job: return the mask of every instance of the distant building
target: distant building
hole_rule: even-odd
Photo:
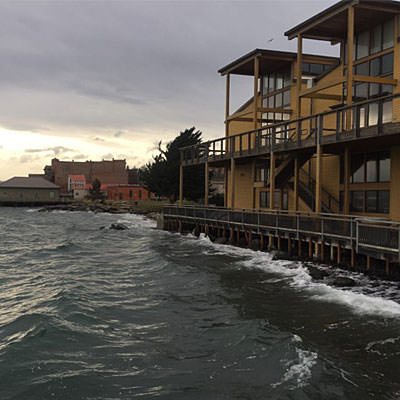
[[[107,189],[107,200],[122,200],[127,201],[148,200],[155,195],[153,193],[149,193],[146,189],[141,186],[137,185],[113,185],[115,186],[110,185]]]
[[[86,183],[86,179],[84,175],[68,175],[68,191],[72,196],[74,200],[80,200],[84,199],[87,195],[88,192],[86,188],[85,189]]]
[[[56,203],[60,201],[60,187],[40,177],[14,177],[4,182],[0,183],[0,205],[36,205]]]
[[[125,160],[112,160],[76,162],[77,161],[61,161],[55,158],[51,162],[51,166],[46,166],[44,169],[46,179],[61,187],[61,193],[68,193],[68,175],[84,175],[87,184],[91,184],[96,178],[103,184],[128,184],[128,174]]]

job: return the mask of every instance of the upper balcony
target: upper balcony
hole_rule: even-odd
[[[242,133],[213,140],[194,146],[186,147],[181,149],[181,164],[185,166],[202,164],[207,162],[221,165],[228,160],[232,158],[236,159],[266,155],[271,152],[280,152],[312,150],[319,144],[333,153],[342,151],[342,144],[354,141],[367,140],[381,140],[383,136],[388,140],[398,141],[400,134],[400,115],[394,115],[394,103],[400,102],[400,93],[364,101],[348,106],[306,117],[265,126],[261,128]]]

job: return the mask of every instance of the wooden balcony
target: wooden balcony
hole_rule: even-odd
[[[333,148],[342,143],[389,135],[400,134],[400,123],[392,121],[392,114],[388,117],[385,112],[387,104],[400,96],[396,94],[362,102],[346,107],[294,120],[286,121],[254,130],[231,136],[224,137],[181,149],[181,165],[186,166],[202,164],[206,162],[213,163],[223,162],[232,158],[236,159],[250,157],[266,155],[271,152],[277,153],[282,152],[298,151],[304,149],[312,149],[321,144],[326,148]],[[365,110],[369,107],[374,107],[376,114],[367,120],[364,116]]]

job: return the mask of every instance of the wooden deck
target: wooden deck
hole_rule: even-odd
[[[163,208],[164,225],[170,221],[178,221],[194,226],[199,224],[228,230],[232,229],[259,235],[280,237],[292,240],[310,240],[315,243],[331,244],[348,249],[356,253],[391,262],[398,262],[400,258],[400,224],[377,218],[369,218],[331,214],[320,214],[296,212],[287,212],[274,210],[264,211],[249,209],[234,209],[211,207],[189,206],[167,206]]]

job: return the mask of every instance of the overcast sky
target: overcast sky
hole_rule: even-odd
[[[53,157],[70,160],[125,158],[130,166],[139,166],[151,158],[155,142],[172,140],[181,130],[194,126],[202,131],[206,139],[223,136],[225,80],[217,74],[218,69],[255,48],[261,48],[296,51],[296,40],[289,41],[282,35],[286,30],[336,2],[328,0],[309,0],[219,1],[0,1],[0,181],[16,175],[26,175],[30,172],[40,173]],[[252,80],[239,78],[232,81],[233,109],[252,95]],[[306,42],[304,51],[337,56],[337,48],[319,42]]]

